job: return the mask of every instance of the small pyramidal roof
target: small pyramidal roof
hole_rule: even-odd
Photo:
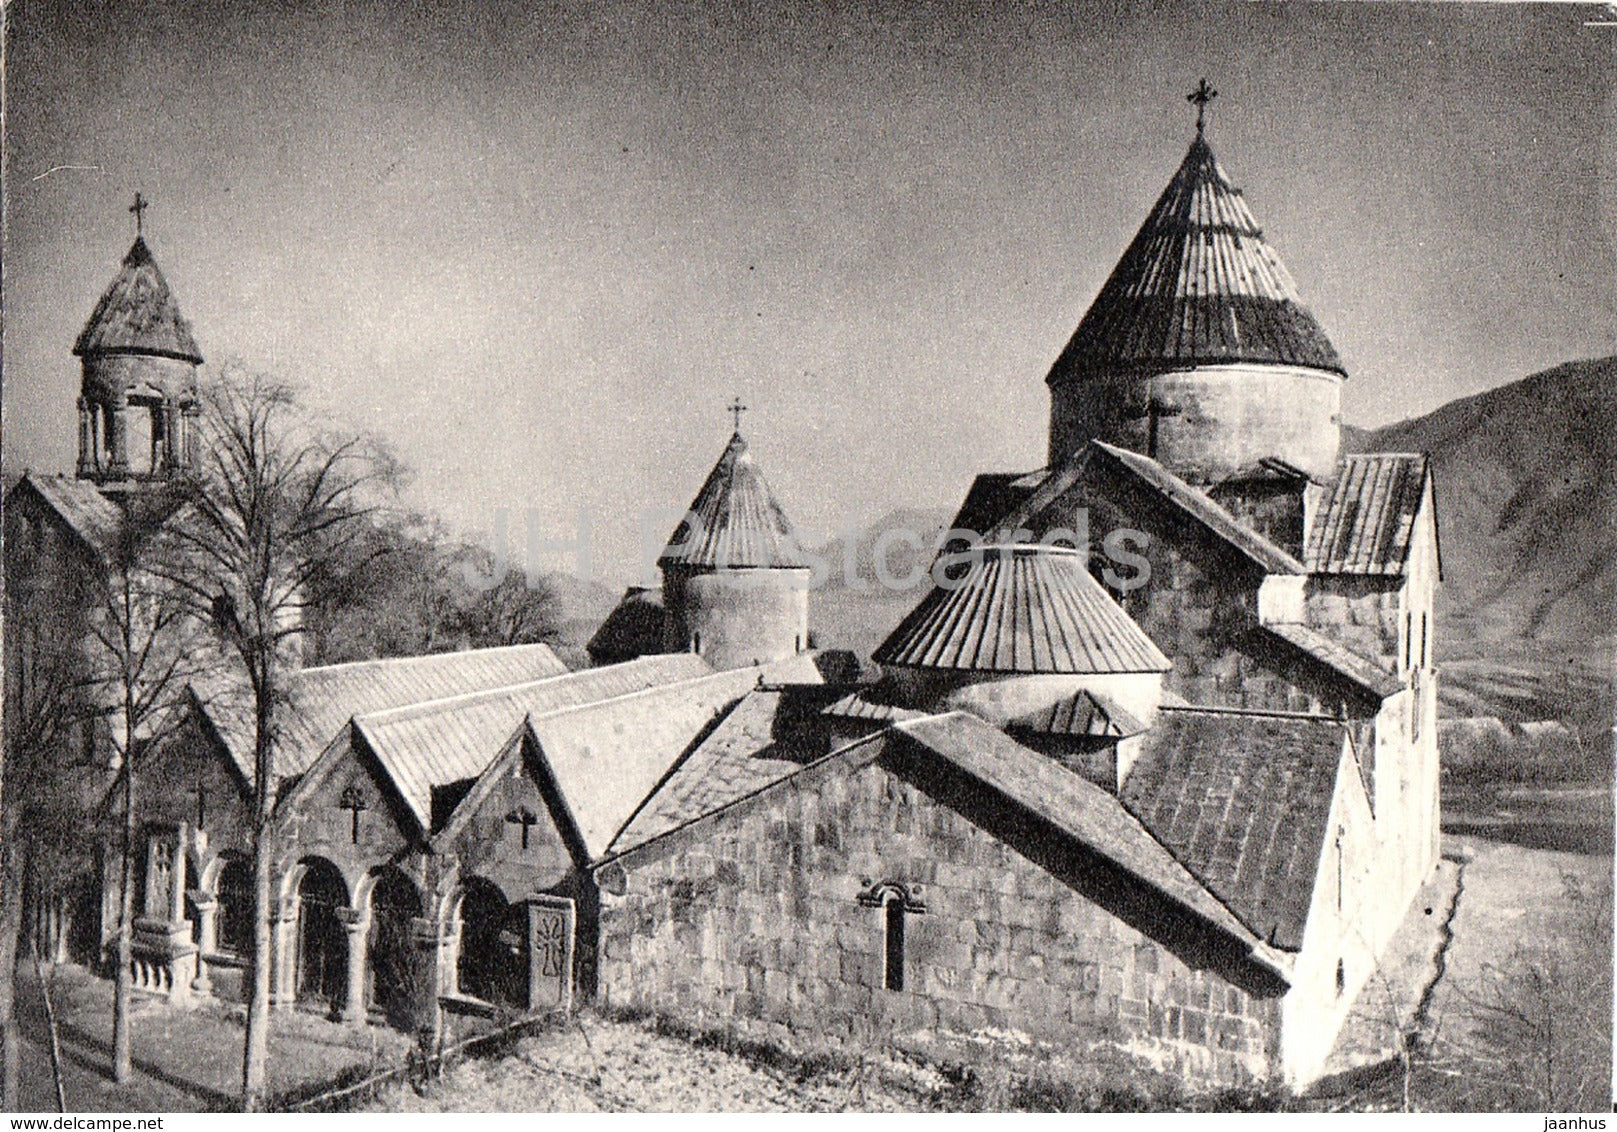
[[[790,523],[749,452],[745,441],[737,430],[688,509],[701,525],[694,532],[689,518],[681,522],[657,561],[660,567],[678,566],[716,569],[747,568],[798,569],[808,566],[796,545]]]
[[[1186,157],[1080,323],[1046,380],[1051,386],[1098,372],[1155,371],[1195,364],[1252,362],[1294,365],[1345,373],[1340,357],[1317,321],[1299,300],[1294,281],[1199,130]]]
[[[143,238],[137,237],[124,259],[121,269],[105,291],[74,345],[73,354],[82,357],[100,354],[145,355],[172,358],[201,365],[202,358],[188,321],[182,315],[170,289]]]
[[[982,547],[980,560],[958,582],[934,588],[872,655],[879,664],[926,668],[1027,674],[1040,673],[1083,674],[1161,672],[1171,667],[1170,661],[1089,573],[1083,553],[1037,544]]]

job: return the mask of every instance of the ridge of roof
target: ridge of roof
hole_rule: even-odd
[[[1153,458],[1097,440],[1091,440],[1091,446],[1106,455],[1149,485],[1180,510],[1271,574],[1302,574],[1307,572],[1304,563],[1256,531],[1247,526],[1216,501],[1167,469]]]
[[[1266,952],[1264,941],[1229,907],[1227,902],[1175,856],[1144,820],[1124,805],[1120,798],[1057,762],[1026,747],[987,722],[967,712],[954,711],[896,724],[887,733],[899,733],[922,745],[1009,800],[1142,881],[1199,918],[1246,945],[1256,961],[1289,980],[1289,973]]]
[[[1156,371],[1193,365],[1244,362],[1292,365],[1346,374],[1341,359],[1318,322],[1300,300],[1294,280],[1200,133],[1091,304],[1046,379],[1052,386],[1100,371]]]
[[[1338,641],[1317,630],[1300,623],[1284,622],[1268,622],[1259,626],[1262,630],[1284,641],[1371,694],[1377,700],[1383,700],[1403,690],[1405,685],[1391,672],[1369,658],[1365,657]]]
[[[739,432],[734,433],[659,557],[658,566],[706,569],[802,569],[808,566],[795,540],[791,525]],[[691,515],[700,525],[699,531],[691,531]]]

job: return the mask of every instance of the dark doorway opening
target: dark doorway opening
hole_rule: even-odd
[[[411,1023],[417,994],[415,959],[410,937],[411,921],[422,915],[421,899],[413,883],[399,871],[390,868],[381,874],[371,895],[372,908],[367,960],[370,984],[369,1004],[383,1013],[391,1024],[403,1027]]]
[[[217,949],[224,954],[240,957],[248,956],[251,949],[253,905],[253,896],[250,864],[246,859],[231,857],[222,868],[216,886],[216,905],[215,940]]]
[[[340,913],[348,907],[346,885],[336,867],[325,860],[315,859],[306,863],[306,870],[299,886],[300,908],[298,942],[298,1000],[327,1004],[333,1010],[341,1008],[345,995],[347,978],[347,934]]]
[[[467,995],[502,1005],[525,1008],[529,1005],[528,969],[529,965],[528,912],[526,905],[508,903],[497,886],[478,877],[466,882],[460,910],[461,929],[457,979],[460,990]]]

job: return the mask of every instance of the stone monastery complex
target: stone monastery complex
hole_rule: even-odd
[[[661,1011],[803,1049],[879,1042],[891,1034],[1017,1035],[1072,1051],[1105,1047],[1141,1056],[1196,1083],[1308,1082],[1318,1075],[1346,1014],[1437,857],[1439,829],[1432,610],[1441,570],[1431,471],[1424,455],[1341,453],[1342,361],[1199,129],[1189,151],[1051,369],[1048,465],[978,475],[952,526],[983,535],[982,556],[924,595],[865,664],[810,648],[806,577],[786,516],[739,431],[729,441],[661,558],[662,590],[628,597],[590,642],[595,666],[572,672],[543,644],[302,669],[279,746],[272,1001],[411,1031],[586,1002]],[[138,238],[74,346],[83,371],[76,475],[23,477],[5,501],[6,548],[37,590],[102,560],[131,498],[196,462],[198,346],[145,242]],[[251,932],[252,717],[221,698],[191,695],[186,725],[149,759],[138,813],[136,985],[155,994],[240,998]],[[118,869],[109,850],[104,867],[40,914],[42,936],[62,955],[105,964],[118,915]],[[1037,541],[1083,511],[1094,529],[1143,531],[1150,584],[1125,592],[1104,585],[1103,560]]]

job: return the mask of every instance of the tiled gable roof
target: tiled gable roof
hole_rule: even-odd
[[[713,569],[732,568],[806,568],[806,563],[793,537],[791,525],[750,454],[745,440],[736,432],[688,509],[701,525],[694,532],[688,519],[680,523],[658,560],[660,567],[676,566]]]
[[[1344,373],[1342,362],[1320,325],[1301,303],[1292,278],[1202,136],[1198,135],[1168,186],[1091,305],[1046,379],[1052,386],[1099,371],[1133,370],[1149,372],[1207,363],[1252,362],[1296,365]]]
[[[873,654],[876,663],[913,667],[1015,673],[1113,673],[1166,671],[1171,665],[1158,648],[1089,574],[1083,554],[1059,549],[1025,544],[1006,547],[985,547],[965,579],[934,587]]]
[[[123,511],[91,482],[59,475],[43,475],[30,472],[24,475],[13,492],[26,486],[34,491],[75,537],[96,556],[104,558],[115,544],[123,517]]]
[[[1038,710],[1018,717],[1011,723],[1013,727],[1040,734],[1083,737],[1128,738],[1147,730],[1145,724],[1103,692],[1086,689]]]
[[[528,719],[669,685],[681,686],[711,675],[711,668],[695,654],[669,654],[607,667],[569,672],[511,686],[495,687],[354,717],[354,726],[404,800],[423,831],[431,830],[433,790],[477,778]]]
[[[722,722],[674,769],[611,843],[610,853],[620,854],[719,810],[803,768],[803,751],[793,743],[793,734],[782,734],[782,708],[790,693],[779,689],[759,689],[748,692]]]
[[[1262,626],[1263,631],[1273,635],[1367,692],[1378,701],[1403,690],[1404,685],[1394,674],[1376,662],[1359,654],[1340,642],[1315,629],[1297,623],[1270,623]]]
[[[944,759],[1002,797],[1146,883],[1211,924],[1251,946],[1261,941],[1112,794],[1053,760],[1018,743],[993,726],[967,713],[956,712],[898,724],[889,734],[897,743],[907,740]]]
[[[72,348],[75,356],[102,354],[135,354],[173,358],[199,364],[203,361],[189,323],[181,313],[171,291],[142,237],[136,239],[123,261],[121,269],[108,286]]]
[[[354,716],[556,676],[569,670],[546,644],[535,644],[305,668],[296,674],[286,710],[280,713],[282,731],[277,749],[277,775],[283,779],[304,773],[338,732]],[[197,683],[195,691],[202,708],[247,782],[254,781],[252,701],[241,680],[221,679]]]
[[[1122,788],[1122,804],[1258,937],[1290,952],[1301,947],[1347,731],[1340,722],[1317,718],[1189,709],[1164,709],[1142,740],[1142,750]]]
[[[1307,570],[1301,561],[1244,523],[1204,492],[1172,473],[1150,457],[1094,439],[1046,475],[1034,490],[984,530],[985,537],[1003,537],[1013,530],[1033,527],[1038,517],[1099,467],[1121,475],[1151,498],[1160,501],[1265,572],[1273,574],[1302,574]]]
[[[1429,476],[1428,460],[1424,454],[1367,453],[1345,455],[1329,494],[1320,508],[1307,538],[1305,558],[1310,573],[1402,575],[1409,555],[1415,521]]]
[[[742,697],[759,684],[762,668],[741,668],[687,682],[530,719],[529,724],[543,758],[592,859],[601,857],[640,807],[687,752],[693,749]]]

